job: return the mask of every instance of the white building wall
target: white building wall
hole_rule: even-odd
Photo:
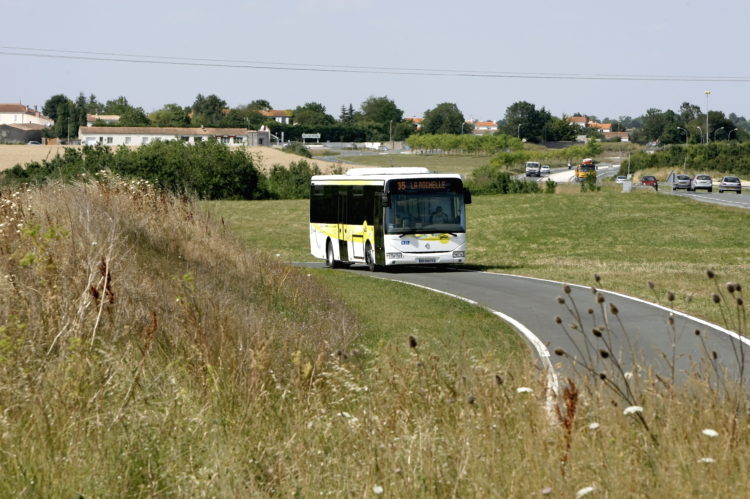
[[[114,147],[119,146],[137,146],[146,145],[155,141],[161,141],[182,140],[187,139],[186,142],[193,144],[210,139],[206,136],[182,136],[178,135],[146,134],[129,135],[121,134],[99,134],[91,135],[81,131],[79,137],[82,145],[92,145],[101,144]],[[217,140],[228,145],[247,145],[247,136],[237,136],[235,137],[216,137]]]
[[[23,113],[8,113],[0,112],[0,125],[5,124],[37,124],[45,126],[50,126],[54,123],[52,120],[41,116]]]

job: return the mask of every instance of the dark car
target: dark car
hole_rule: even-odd
[[[641,185],[654,187],[654,189],[658,191],[658,182],[655,176],[647,175],[642,177],[641,178]]]
[[[741,194],[741,181],[738,177],[732,176],[726,176],[722,178],[719,184],[719,193],[726,191],[734,190],[737,194]]]
[[[672,186],[672,190],[683,189],[690,191],[691,189],[691,180],[692,180],[690,176],[685,174],[676,174]]]

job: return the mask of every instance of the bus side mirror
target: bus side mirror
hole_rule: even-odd
[[[381,203],[383,207],[388,207],[390,206],[390,202],[389,197],[387,193],[381,193]]]
[[[466,188],[464,188],[463,192],[464,200],[464,204],[470,204],[472,203],[472,199],[470,190]]]

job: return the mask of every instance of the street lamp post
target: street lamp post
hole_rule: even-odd
[[[390,120],[389,123],[389,141],[391,144],[391,149],[393,149],[393,145],[392,130],[392,124],[393,120]]]
[[[678,126],[677,129],[680,130],[684,131],[686,135],[686,146],[688,145],[689,133],[686,129]]]
[[[711,94],[711,90],[705,90],[704,93],[706,96],[706,144],[708,144],[709,140],[709,103],[708,105],[709,99],[709,95]]]
[[[520,122],[517,126],[517,138],[521,139],[520,138],[520,131],[521,125]]]
[[[732,133],[737,131],[737,128],[735,128],[731,130],[728,133],[727,141],[731,139],[731,135]]]
[[[700,141],[701,145],[703,142],[703,134],[702,130],[700,126],[695,127],[699,130],[700,134],[700,136],[699,134],[701,140]]]
[[[717,128],[713,133],[714,142],[716,142],[716,133],[721,130],[725,128],[726,127],[722,127],[724,126]]]
[[[70,117],[68,116],[66,117],[67,125],[67,145],[71,144],[70,143]]]
[[[461,135],[465,134],[464,133],[464,128],[465,122],[462,122],[461,127]]]

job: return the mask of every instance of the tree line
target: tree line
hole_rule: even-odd
[[[268,100],[258,99],[232,108],[219,96],[198,94],[192,104],[186,107],[172,102],[150,113],[130,103],[124,96],[101,103],[94,94],[87,97],[81,93],[74,101],[59,93],[47,100],[43,107],[43,113],[55,121],[55,125],[45,132],[48,137],[71,138],[78,136],[78,128],[87,124],[87,115],[120,115],[118,126],[205,127],[257,129],[265,125],[274,135],[283,136],[288,141],[302,141],[302,133],[320,133],[323,141],[351,142],[374,141],[403,141],[415,135],[472,135],[474,128],[455,103],[445,102],[425,111],[420,125],[408,119],[394,101],[386,96],[366,98],[357,109],[351,103],[342,105],[338,117],[333,117],[321,103],[309,102],[292,109],[293,124],[280,123],[262,113],[274,109]],[[750,121],[733,113],[728,116],[719,111],[702,112],[700,106],[684,102],[677,111],[653,109],[638,117],[622,116],[615,119],[605,118],[602,122],[612,123],[612,131],[629,131],[631,142],[664,144],[697,143],[720,141],[743,141],[750,138]],[[497,127],[496,134],[536,143],[571,141],[581,134],[601,140],[603,136],[597,128],[582,128],[568,120],[566,115],[557,118],[547,110],[525,101],[518,101],[507,107],[503,116],[496,119]],[[588,115],[590,121],[598,121],[596,116]],[[102,120],[94,125],[105,125]]]

